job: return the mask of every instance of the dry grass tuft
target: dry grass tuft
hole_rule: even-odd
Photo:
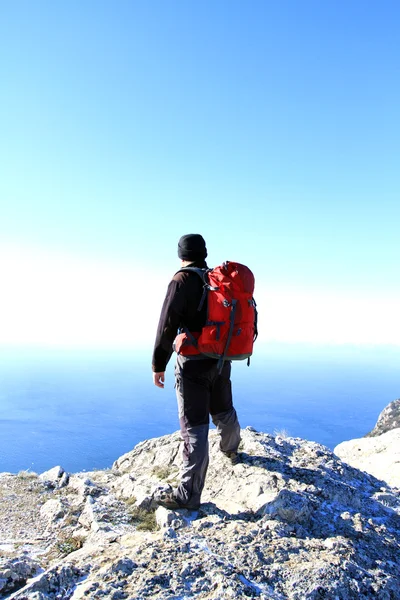
[[[136,529],[140,530],[149,531],[155,531],[157,528],[155,513],[152,511],[148,511],[138,507],[132,506],[129,511],[132,523],[136,525]]]

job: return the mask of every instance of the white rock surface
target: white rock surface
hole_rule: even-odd
[[[65,516],[66,512],[66,508],[63,503],[59,500],[53,499],[49,499],[40,509],[40,513],[41,517],[51,523]]]
[[[166,528],[166,529],[170,527],[174,530],[180,529],[184,527],[190,526],[191,521],[198,515],[198,511],[176,510],[169,510],[161,506],[156,509],[155,515],[157,524],[160,529]]]
[[[60,466],[56,466],[49,470],[44,472],[39,476],[42,481],[58,487],[62,480],[63,484],[66,478],[62,479],[65,474],[64,469]]]
[[[137,600],[153,599],[172,600],[183,599],[220,600],[256,597],[260,600],[355,600],[371,598],[382,600],[400,600],[399,546],[400,540],[400,492],[383,485],[381,481],[348,465],[323,446],[300,439],[277,437],[247,429],[242,431],[241,463],[234,466],[219,452],[219,440],[215,431],[210,432],[210,465],[201,506],[197,514],[158,508],[154,514],[154,496],[176,485],[181,464],[179,433],[145,441],[116,461],[112,470],[71,476],[70,484],[63,488],[50,488],[40,480],[9,475],[0,478],[0,537],[7,546],[9,556],[0,563],[0,578],[8,600],[94,600],[98,598]],[[59,501],[66,513],[58,518],[47,518],[47,514],[56,514]],[[29,560],[32,568],[11,567]],[[53,509],[40,509],[53,500]],[[35,501],[37,518],[33,518]]]
[[[347,463],[354,467],[371,474],[380,479],[386,482],[391,486],[400,488],[400,427],[386,432],[376,437],[367,437],[343,442],[334,449],[335,454]]]

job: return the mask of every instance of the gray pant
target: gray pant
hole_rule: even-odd
[[[218,372],[217,359],[196,359],[178,356],[175,369],[176,387],[180,425],[183,442],[183,470],[180,484],[176,493],[178,501],[187,506],[197,507],[200,503],[200,498],[204,485],[209,461],[208,454],[208,442],[209,418],[210,414],[220,436],[220,448],[223,453],[236,452],[240,441],[240,427],[232,401],[231,380],[230,382],[231,365],[229,361],[225,362],[221,373]]]

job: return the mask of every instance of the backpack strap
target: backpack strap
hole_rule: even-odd
[[[208,286],[206,279],[206,273],[212,269],[193,267],[183,267],[176,273],[187,271],[196,273],[201,279],[203,283],[204,290],[197,310],[200,311],[204,303],[207,294]],[[190,344],[197,347],[197,340],[185,325],[183,324],[181,328],[180,327],[180,332],[185,333],[188,339]]]
[[[228,336],[225,347],[224,352],[220,358],[218,364],[218,368],[220,374],[223,367],[224,362],[226,359],[226,354],[230,344],[232,338],[233,332],[235,315],[237,306],[237,299],[232,299],[229,330]]]
[[[201,311],[202,308],[207,295],[208,290],[216,291],[220,288],[210,286],[207,280],[207,273],[213,270],[208,268],[190,267],[183,267],[177,272],[186,271],[193,272],[198,274],[201,279],[203,283],[203,293],[197,311]]]
[[[186,334],[187,337],[190,342],[189,343],[197,348],[198,343],[196,338],[193,335],[184,324],[182,327],[179,331]]]
[[[255,300],[254,297],[253,297],[251,301],[254,309],[254,337],[253,342],[256,341],[256,340],[258,336],[258,318],[257,305]]]
[[[178,273],[182,271],[189,271],[197,273],[201,278],[203,281],[204,282],[205,281],[204,277],[207,272],[211,270],[211,269],[206,268],[194,267],[187,266],[189,267],[182,267],[178,272]]]

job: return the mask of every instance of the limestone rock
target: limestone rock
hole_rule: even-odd
[[[120,574],[128,576],[132,574],[135,568],[136,569],[137,568],[137,564],[132,561],[129,557],[126,557],[122,558],[116,563],[112,566],[112,571],[115,573],[120,573]]]
[[[396,428],[388,431],[376,437],[371,437],[356,439],[344,442],[335,447],[334,453],[347,463],[361,470],[371,474],[392,486],[400,488],[400,428]]]
[[[372,437],[379,436],[393,429],[400,428],[400,398],[391,402],[380,414],[377,422],[375,426],[371,432],[366,435],[366,437]]]
[[[61,475],[58,485],[59,488],[65,487],[69,482],[69,474],[65,472]]]
[[[93,501],[91,497],[87,498],[85,506],[78,520],[79,524],[83,526],[83,527],[87,529],[91,529],[94,531],[98,531],[98,526],[94,510],[93,509]]]
[[[264,509],[265,513],[278,518],[288,523],[307,523],[311,517],[314,508],[312,499],[303,492],[295,492],[283,489],[276,496],[272,501],[267,503]]]
[[[159,506],[156,511],[156,520],[157,524],[160,529],[172,527],[173,531],[190,525],[190,516],[194,514],[197,515],[197,511],[192,512],[185,510],[169,510],[161,506]]]
[[[81,499],[90,496],[96,497],[104,493],[104,488],[103,488],[95,483],[85,474],[79,474],[77,475],[73,475],[69,477],[69,488],[81,496]]]
[[[54,499],[50,499],[41,507],[40,512],[41,517],[48,521],[48,522],[52,522],[65,516],[66,512],[66,508],[64,504],[59,500]]]
[[[51,469],[40,474],[39,477],[42,481],[50,486],[55,487],[62,487],[66,485],[66,481],[68,477],[64,470],[61,466],[56,466]]]
[[[46,600],[52,598],[66,599],[71,597],[74,588],[78,580],[84,576],[86,572],[71,565],[57,565],[38,576],[36,579],[29,583],[23,588],[9,597],[9,600]]]
[[[0,558],[0,597],[11,592],[16,588],[23,586],[29,578],[33,576],[40,568],[38,563],[26,556],[20,556],[20,557],[9,560],[8,559]]]
[[[145,441],[115,462],[113,470],[72,475],[68,486],[49,490],[44,484],[8,475],[0,478],[0,538],[13,560],[21,556],[21,541],[27,557],[34,556],[44,571],[35,578],[17,583],[9,600],[45,600],[146,599],[173,600],[178,598],[210,600],[256,597],[260,600],[297,600],[378,598],[382,600],[400,600],[400,580],[398,551],[400,538],[400,492],[385,485],[380,480],[345,463],[324,446],[296,438],[275,437],[249,428],[241,432],[241,462],[233,466],[220,451],[218,434],[210,431],[210,464],[200,510],[195,514],[185,510],[169,511],[161,507],[152,515],[154,501],[161,489],[173,489],[178,482],[181,459],[179,433]],[[39,509],[51,500],[59,501],[67,512],[62,519],[46,519]],[[38,519],[25,524],[26,505],[33,507],[35,500]],[[43,513],[58,514],[54,503],[43,509]],[[25,494],[29,502],[20,503]],[[18,501],[17,515],[13,508]]]
[[[117,497],[128,499],[132,497],[135,492],[135,498],[139,495],[145,495],[145,493],[140,491],[139,486],[135,482],[134,478],[129,475],[130,474],[125,474],[120,477],[113,483],[112,488]]]

